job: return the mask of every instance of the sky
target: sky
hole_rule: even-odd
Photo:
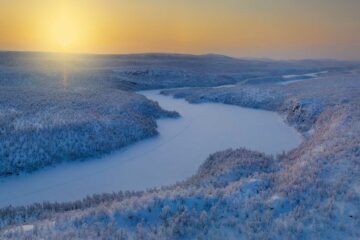
[[[319,58],[360,59],[360,0],[166,0],[0,0],[0,50],[13,51],[33,51],[112,54],[121,53],[164,52],[201,54],[208,53],[215,53],[241,57],[262,57],[280,59]]]

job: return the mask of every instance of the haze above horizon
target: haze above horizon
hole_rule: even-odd
[[[146,0],[131,1],[125,0],[80,0],[76,1],[66,0],[51,1],[41,0],[3,0],[0,4],[0,49],[7,51],[30,51],[53,52],[111,54],[158,52],[187,53],[198,54],[215,53],[239,57],[255,57],[281,59],[319,58],[360,59],[360,1],[354,0],[337,1],[333,0],[305,0],[301,1],[291,0],[245,0],[241,1],[231,0],[218,1],[212,0],[184,1]]]

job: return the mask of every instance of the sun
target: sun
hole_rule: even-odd
[[[56,47],[61,51],[71,51],[74,46],[77,45],[80,40],[82,33],[81,26],[79,26],[79,22],[77,18],[67,13],[62,13],[54,17],[53,21],[50,25],[50,39]]]
[[[46,5],[39,2],[29,16],[29,27],[26,28],[29,36],[33,39],[35,45],[34,49],[39,49],[40,51],[55,52],[80,53],[88,53],[99,47],[99,43],[104,37],[103,31],[106,33],[111,31],[108,24],[105,25],[104,22],[108,23],[108,13],[104,13],[96,6],[89,4],[90,1],[58,0],[54,1],[46,1]]]
[[[43,49],[44,51],[55,52],[81,53],[86,52],[90,49],[98,46],[98,42],[101,38],[99,33],[101,28],[98,22],[102,19],[98,18],[97,10],[93,7],[88,6],[87,1],[78,1],[59,0],[55,1],[49,1],[49,3],[45,5],[39,5],[32,14],[33,23],[31,29],[33,38],[36,42],[38,49]]]
[[[91,31],[93,23],[93,19],[87,15],[87,12],[75,4],[71,4],[69,3],[56,9],[55,6],[48,13],[43,15],[44,29],[43,33],[44,37],[44,41],[50,50],[64,52],[78,52],[85,48],[88,43],[91,36],[89,35]]]
[[[75,20],[69,16],[62,15],[54,23],[52,30],[52,35],[54,39],[53,40],[62,47],[65,48],[69,47],[76,42],[80,29],[76,26],[77,24]]]

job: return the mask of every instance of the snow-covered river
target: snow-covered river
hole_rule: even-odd
[[[159,95],[159,91],[145,91],[140,93],[151,99],[157,101],[165,109],[178,111],[182,117],[178,119],[162,119],[158,121],[158,128],[160,135],[151,139],[145,140],[101,158],[82,162],[65,163],[54,167],[41,170],[31,174],[11,177],[0,179],[0,208],[9,205],[21,205],[44,201],[67,201],[80,199],[90,194],[123,190],[144,190],[149,188],[172,184],[185,179],[195,173],[200,165],[211,153],[229,148],[246,147],[251,149],[273,154],[289,150],[297,146],[302,140],[301,135],[292,128],[286,125],[280,116],[272,112],[250,109],[227,105],[210,103],[200,104],[189,104],[185,100]]]

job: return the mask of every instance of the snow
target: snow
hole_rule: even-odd
[[[285,75],[281,77],[287,81],[283,82],[279,82],[278,84],[282,85],[286,85],[291,84],[297,82],[303,81],[307,79],[313,79],[319,77],[319,75],[325,74],[329,72],[327,71],[323,71],[319,72],[305,74],[297,75]],[[290,80],[293,79],[295,80]]]
[[[35,171],[44,167],[58,164],[67,161],[78,161],[101,156],[113,150],[118,150],[137,141],[157,135],[156,126],[156,119],[163,117],[177,117],[179,114],[166,112],[155,103],[138,94],[123,91],[108,89],[71,89],[40,87],[1,86],[0,92],[0,177]]]
[[[67,201],[76,200],[91,194],[124,190],[145,190],[150,188],[173,184],[183,180],[195,174],[198,168],[211,153],[225,149],[243,147],[271,154],[275,154],[293,149],[301,143],[302,139],[301,135],[292,128],[286,125],[278,114],[269,111],[249,109],[240,107],[214,103],[190,104],[184,100],[162,95],[157,91],[145,91],[140,93],[153,100],[158,101],[161,107],[167,110],[177,110],[182,117],[178,119],[158,119],[158,129],[160,136],[143,141],[102,158],[83,162],[65,163],[53,168],[48,168],[31,174],[4,178],[0,182],[0,206],[29,204],[44,201]]]
[[[214,89],[221,88],[229,88],[234,87],[237,85],[235,84],[229,84],[225,85],[222,85],[214,87],[213,86]]]
[[[329,72],[327,71],[322,71],[320,72],[310,73],[306,74],[296,75],[284,75],[283,78],[286,79],[290,79],[300,77],[310,77],[314,78],[321,74],[324,74]]]
[[[29,231],[33,229],[34,227],[35,226],[30,224],[28,225],[23,225],[22,227],[23,231]]]
[[[0,238],[9,239],[119,239],[292,239],[359,239],[360,235],[360,163],[360,112],[359,75],[348,73],[348,68],[344,68],[341,75],[330,70],[328,76],[310,80],[311,84],[305,81],[296,84],[282,85],[261,81],[256,84],[239,84],[233,88],[210,89],[207,81],[206,88],[181,91],[177,90],[174,95],[186,98],[191,102],[217,102],[276,111],[284,115],[289,123],[307,136],[302,144],[292,151],[273,157],[243,149],[227,150],[214,153],[202,163],[197,173],[183,182],[162,189],[143,192],[120,192],[95,195],[79,201],[36,204],[26,207],[0,208]],[[155,78],[146,89],[153,87],[154,82],[167,79],[169,83],[160,87],[175,87],[165,75],[160,78]],[[25,233],[15,226],[34,224],[34,229]],[[282,71],[280,75],[318,71],[317,70]],[[119,175],[125,172],[116,167],[118,162],[114,161],[115,170]],[[187,117],[183,112],[183,118],[171,121],[178,124]],[[146,173],[151,172],[151,163],[143,165],[149,169]],[[192,79],[195,86],[200,86],[197,79]],[[177,161],[180,159],[173,159],[177,151],[168,159]],[[160,169],[157,169],[158,177],[162,177]],[[192,61],[189,65],[202,66]],[[0,114],[6,115],[10,111],[6,110]],[[177,86],[189,86],[180,82]],[[88,185],[95,185],[93,181],[88,181]],[[6,229],[15,229],[10,234]],[[160,120],[159,129],[164,126]],[[226,115],[222,107],[221,115]],[[87,165],[95,161],[81,163]],[[59,196],[63,190],[58,188]],[[49,220],[56,223],[49,225]],[[72,177],[78,176],[75,171]],[[138,177],[142,179],[142,171]],[[101,170],[100,163],[97,167]]]
[[[34,225],[30,224],[24,224],[24,225],[13,227],[15,228],[12,228],[5,230],[5,233],[8,234],[13,232],[20,231],[26,232],[30,231],[34,229]]]

